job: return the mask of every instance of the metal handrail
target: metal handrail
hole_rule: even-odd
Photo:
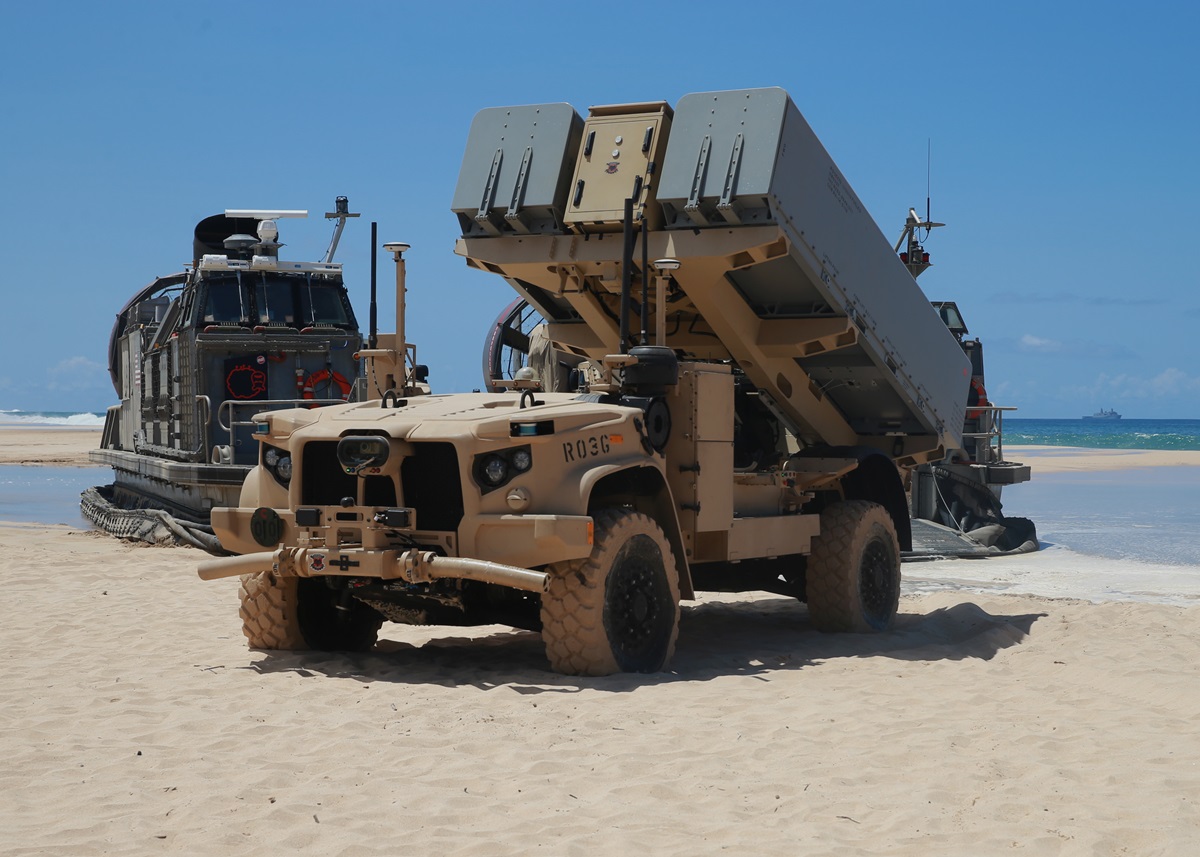
[[[968,407],[968,411],[983,411],[977,422],[988,425],[987,431],[964,432],[963,437],[983,442],[976,442],[972,461],[981,464],[992,464],[1004,461],[1003,446],[1003,412],[1017,410],[1016,406],[978,405]]]
[[[233,432],[236,427],[256,425],[256,420],[235,420],[235,409],[253,409],[254,413],[288,406],[295,407],[312,407],[347,403],[342,398],[322,399],[299,398],[297,399],[274,399],[241,401],[235,400],[226,400],[220,405],[217,415],[217,425],[223,431],[228,433],[230,446],[233,442]],[[225,420],[225,412],[228,411],[228,425]]]
[[[196,404],[203,409],[203,416],[199,420],[199,425],[201,437],[201,444],[199,452],[201,457],[200,460],[206,460],[211,448],[209,444],[210,436],[209,432],[212,418],[211,399],[206,395],[196,395]],[[198,409],[197,415],[199,418],[200,414]]]

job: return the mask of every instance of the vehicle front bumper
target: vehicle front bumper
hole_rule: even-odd
[[[323,576],[371,577],[386,580],[403,580],[409,583],[428,583],[438,579],[470,579],[537,593],[546,591],[549,577],[547,573],[475,559],[440,556],[415,549],[375,551],[350,548],[293,548],[281,547],[273,551],[214,559],[199,564],[198,575],[205,580],[265,572],[272,572],[281,576],[310,577]]]

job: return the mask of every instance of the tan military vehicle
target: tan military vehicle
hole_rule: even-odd
[[[664,669],[676,645],[680,601],[704,590],[763,590],[803,599],[817,629],[874,632],[890,627],[899,601],[900,553],[911,541],[903,478],[909,469],[960,446],[970,368],[958,345],[785,92],[763,89],[687,95],[673,108],[661,102],[592,108],[586,120],[564,103],[483,110],[473,122],[452,206],[463,230],[457,250],[471,267],[500,274],[545,320],[540,362],[495,382],[501,392],[415,396],[403,335],[367,358],[390,361],[392,379],[373,402],[262,414],[257,429],[261,460],[245,483],[238,508],[214,510],[212,523],[225,547],[242,555],[202,563],[203,579],[242,575],[242,620],[252,648],[366,649],[374,644],[381,623],[502,624],[541,631],[553,669],[587,675]]]

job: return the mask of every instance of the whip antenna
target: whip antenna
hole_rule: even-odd
[[[914,278],[931,266],[930,255],[923,247],[919,233],[923,228],[926,240],[934,228],[944,226],[944,223],[933,222],[931,218],[931,142],[927,137],[927,181],[926,218],[922,220],[914,207],[910,207],[903,231],[895,246],[895,250]]]
[[[927,137],[927,204],[926,221],[927,223],[931,221],[930,201],[931,197],[931,140]]]

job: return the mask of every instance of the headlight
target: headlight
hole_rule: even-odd
[[[530,446],[526,445],[500,451],[484,453],[475,457],[472,468],[474,479],[485,494],[502,487],[514,478],[529,471],[532,466],[532,455]]]
[[[289,484],[293,474],[292,465],[292,460],[288,452],[264,444],[262,459],[264,465],[274,478],[278,482],[286,488]]]
[[[388,438],[376,436],[347,436],[339,441],[337,449],[337,459],[346,473],[356,475],[369,468],[381,468],[389,458],[390,445]]]
[[[481,471],[485,481],[494,487],[498,486],[507,480],[508,474],[508,465],[506,461],[498,455],[493,455],[485,460]]]

